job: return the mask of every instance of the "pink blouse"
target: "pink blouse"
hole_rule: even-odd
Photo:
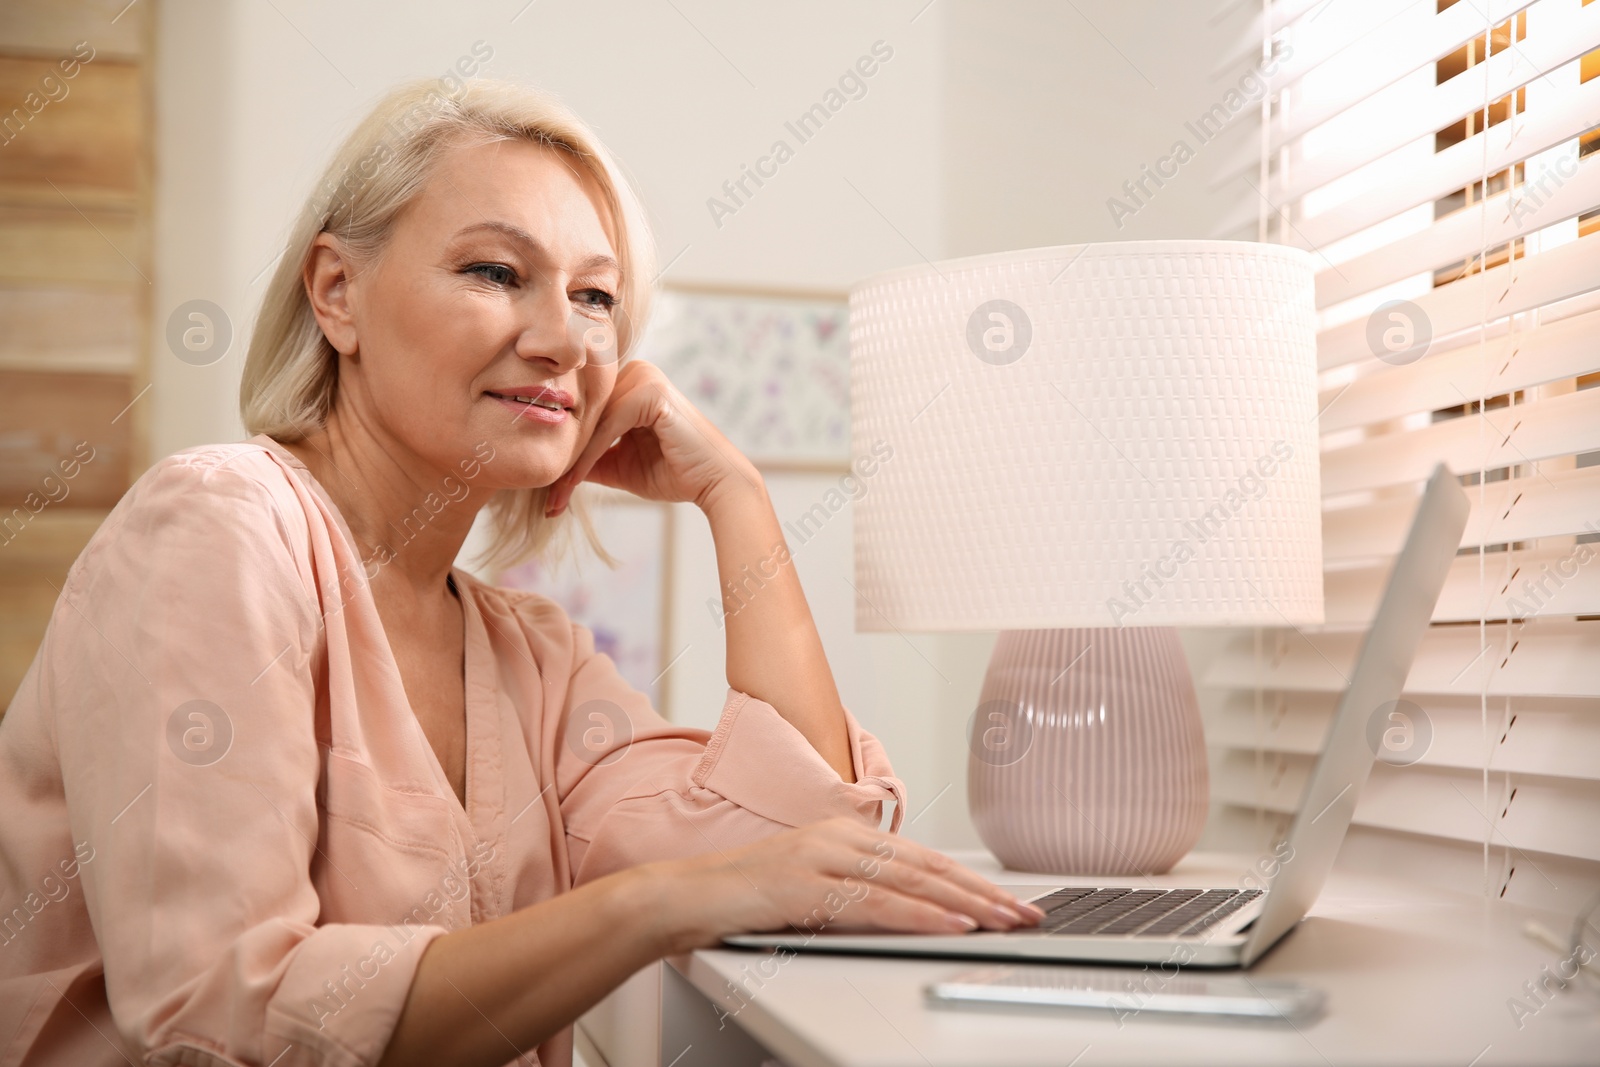
[[[465,618],[466,804],[462,807],[411,710],[347,525],[305,465],[266,435],[245,442],[192,448],[157,462],[123,497],[71,569],[40,648],[0,726],[0,1064],[368,1065],[382,1056],[424,949],[439,934],[498,917],[629,865],[738,846],[787,828],[842,814],[876,825],[891,798],[897,830],[905,799],[880,744],[846,712],[856,783],[845,783],[772,705],[730,689],[714,734],[665,722],[552,600],[490,585],[453,570]],[[542,1064],[570,1063],[570,1028],[539,1048]]]

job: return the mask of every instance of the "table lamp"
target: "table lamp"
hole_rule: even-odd
[[[1182,240],[1102,243],[998,253],[920,265],[872,276],[849,291],[853,468],[871,472],[853,513],[858,631],[1000,631],[969,726],[968,803],[981,840],[1009,868],[1063,874],[1139,874],[1166,871],[1194,845],[1206,819],[1209,781],[1199,704],[1175,626],[1285,626],[1322,622],[1323,604],[1312,257],[1291,247],[1247,242]]]

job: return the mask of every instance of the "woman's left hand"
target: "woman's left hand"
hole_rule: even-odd
[[[551,485],[545,515],[554,517],[565,508],[576,485],[585,480],[626,491],[643,498],[670,502],[691,501],[701,507],[725,485],[746,483],[754,489],[762,484],[754,467],[703,414],[690,403],[654,364],[637,359],[626,362],[618,373],[613,390],[588,443],[572,467]]]

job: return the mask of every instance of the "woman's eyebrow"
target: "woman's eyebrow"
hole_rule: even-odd
[[[488,220],[465,227],[456,233],[458,237],[469,233],[484,230],[500,233],[528,247],[538,257],[546,260],[550,259],[548,250],[540,240],[532,234],[518,226],[507,222],[496,220]],[[609,268],[620,271],[620,265],[614,257],[600,252],[583,259],[575,269]]]

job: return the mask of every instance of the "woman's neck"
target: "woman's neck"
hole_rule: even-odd
[[[383,438],[358,419],[344,416],[336,406],[321,429],[296,442],[279,442],[304,463],[334,502],[350,530],[369,574],[383,573],[390,580],[399,578],[419,594],[447,592],[446,580],[472,526],[476,513],[491,495],[482,489],[453,500],[445,487],[458,482],[391,438]]]

